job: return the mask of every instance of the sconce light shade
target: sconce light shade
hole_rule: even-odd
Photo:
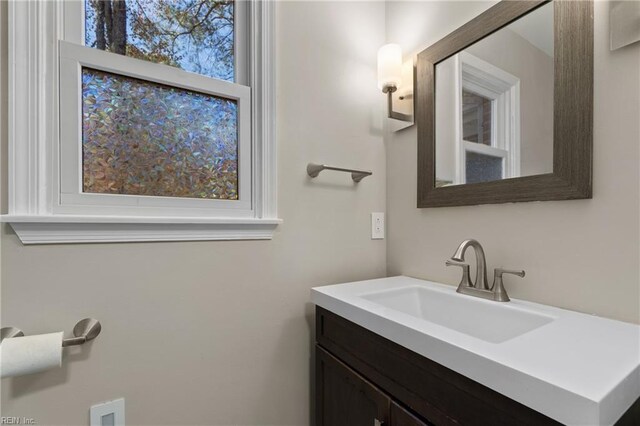
[[[386,44],[379,49],[377,58],[378,74],[378,87],[383,93],[387,95],[387,114],[389,118],[406,122],[413,123],[413,119],[412,115],[394,111],[393,104],[393,94],[400,86],[402,82],[402,52],[401,47],[397,44]],[[403,101],[403,96],[398,98]]]
[[[389,91],[394,91],[401,85],[402,65],[402,52],[401,47],[397,44],[386,44],[379,49],[377,58],[378,74],[378,88],[385,92]]]

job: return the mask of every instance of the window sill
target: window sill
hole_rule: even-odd
[[[253,219],[219,218],[147,217],[79,216],[67,215],[63,216],[45,215],[0,215],[0,222],[9,223],[23,244],[28,245],[39,244],[87,243],[138,242],[173,241],[249,240],[266,240],[271,239],[276,228],[283,221],[279,219]]]

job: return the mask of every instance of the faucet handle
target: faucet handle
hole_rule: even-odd
[[[493,284],[491,290],[494,295],[494,300],[504,302],[508,302],[510,299],[507,294],[503,284],[502,274],[509,274],[516,275],[520,277],[525,277],[525,270],[512,270],[501,268],[495,268],[494,273],[494,279]]]
[[[500,277],[504,274],[509,274],[516,275],[522,278],[523,277],[525,276],[525,271],[523,270],[512,270],[501,268],[495,268],[495,269],[494,273],[496,277]]]
[[[454,266],[461,267],[463,271],[463,275],[460,283],[458,288],[465,287],[471,287],[470,274],[470,268],[469,264],[452,260],[448,260],[445,262],[446,266]]]
[[[459,262],[450,259],[445,262],[446,266],[454,266],[461,267],[464,269],[465,269],[469,268],[469,264],[463,262]]]

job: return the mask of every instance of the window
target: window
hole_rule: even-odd
[[[462,100],[462,137],[464,148],[465,183],[477,183],[503,179],[505,175],[505,159],[508,154],[507,150],[498,148],[492,128],[496,127],[497,118],[495,112],[497,100],[477,94],[467,88],[463,79]]]
[[[69,0],[54,2],[42,1],[10,3],[10,86],[15,88],[9,97],[15,112],[10,119],[10,147],[14,161],[10,165],[10,214],[2,219],[10,222],[24,243],[87,241],[113,241],[269,238],[278,221],[275,206],[275,163],[273,117],[273,6],[268,2],[217,0]],[[36,117],[35,132],[29,129],[35,124],[23,117]],[[35,96],[19,97],[20,89]],[[17,143],[19,138],[27,138],[27,145]]]
[[[238,101],[196,92],[87,68],[82,68],[82,145],[83,193],[97,193],[238,200]]]
[[[463,99],[462,106],[463,138],[466,141],[492,146],[491,132],[493,120],[493,100],[487,98],[468,90],[463,87],[462,94]]]
[[[456,170],[456,181],[460,183],[479,183],[519,176],[520,164],[519,111],[519,79],[504,71],[466,52],[457,55],[459,73],[458,82],[460,100],[459,105],[460,128],[458,132],[459,154]]]
[[[234,46],[237,39],[234,22],[238,6],[243,8],[243,4],[228,0],[114,0],[84,0],[84,42],[86,46],[153,62],[172,66],[188,71],[214,78],[230,81],[238,81],[235,77],[235,60]]]
[[[503,179],[504,173],[504,157],[477,153],[471,150],[467,150],[465,154],[465,163],[466,183],[474,183],[485,182]]]

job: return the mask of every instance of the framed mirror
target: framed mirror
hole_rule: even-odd
[[[593,1],[554,0],[550,1],[519,1],[503,0],[419,54],[415,71],[415,107],[418,130],[418,208],[516,202],[592,198],[593,96]]]

